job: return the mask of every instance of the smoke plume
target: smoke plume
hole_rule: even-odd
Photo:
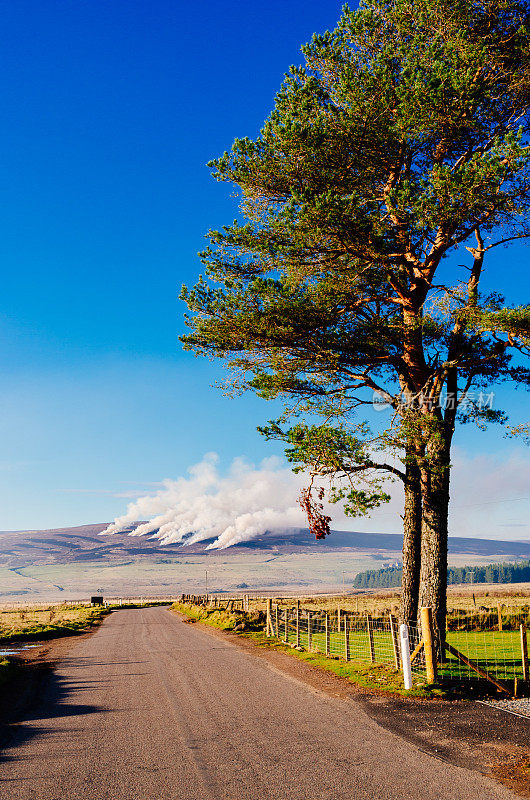
[[[101,535],[116,533],[126,530],[139,519],[150,520],[136,528],[131,535],[151,535],[163,544],[184,542],[190,544],[214,538],[207,549],[222,549],[258,536],[268,530],[303,526],[307,523],[297,500],[305,480],[304,475],[296,475],[276,458],[265,459],[257,469],[240,458],[234,460],[227,476],[220,476],[217,465],[219,456],[211,452],[199,463],[188,469],[189,477],[163,481],[162,488],[155,493],[141,498],[129,504],[126,514],[116,519]]]

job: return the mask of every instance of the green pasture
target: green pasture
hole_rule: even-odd
[[[520,639],[520,631],[494,631],[478,632],[454,631],[447,634],[448,643],[491,675],[501,680],[511,680],[523,677]],[[373,634],[374,664],[394,663],[394,654],[391,635],[389,631],[374,629]],[[441,679],[478,678],[478,674],[448,652],[445,661],[438,666]],[[350,660],[370,662],[371,657],[369,637],[366,630],[354,630],[349,632]],[[330,642],[329,651],[331,656],[345,658],[345,634],[332,631],[329,636]],[[322,653],[326,652],[326,639],[324,631],[318,626],[311,634],[311,649]],[[307,630],[300,630],[300,647],[309,650]],[[288,643],[296,644],[296,634],[293,627],[288,628]],[[414,672],[422,671],[421,660],[412,666]],[[284,639],[284,626],[280,621],[279,630],[279,638]],[[303,623],[305,629],[305,619]]]

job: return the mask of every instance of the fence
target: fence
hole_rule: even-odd
[[[489,630],[467,630],[461,621],[456,630],[449,629],[442,638],[433,628],[429,609],[422,609],[422,626],[408,625],[412,676],[422,682],[474,680],[486,681],[505,693],[517,692],[517,687],[529,681],[529,672],[526,625],[521,616],[495,614],[495,629],[492,624]],[[275,606],[269,599],[267,615],[267,634],[299,648],[350,661],[394,666],[397,671],[403,667],[397,619],[390,613],[384,618],[341,611],[340,607],[334,612],[303,609],[298,603],[295,608]]]
[[[312,610],[301,608],[299,604],[292,608],[275,606],[270,599],[268,604],[266,630],[268,636],[273,636],[287,644],[309,651],[320,653],[330,657],[376,665],[391,665],[397,670],[401,670],[401,655],[398,620],[391,613],[385,618],[376,618],[372,616],[345,612],[339,608],[333,612]],[[412,674],[420,680],[426,680],[425,656],[419,650],[412,659]],[[409,640],[417,645],[422,639],[420,627],[409,626]]]
[[[421,625],[409,625],[407,651],[410,655],[412,677],[418,683],[469,681],[485,681],[505,693],[515,693],[525,684],[529,687],[529,672],[526,628],[530,618],[530,607],[498,605],[492,608],[450,609],[447,618],[447,629],[441,637],[434,628],[429,609],[422,609]],[[397,616],[392,613],[377,616],[345,610],[338,606],[334,608],[303,608],[298,600],[294,606],[290,598],[283,598],[281,603],[269,598],[260,598],[266,606],[266,634],[291,646],[342,660],[390,667],[402,671],[403,667]],[[237,598],[183,595],[182,599],[190,603],[207,604],[233,611],[247,612],[253,607],[248,594]]]

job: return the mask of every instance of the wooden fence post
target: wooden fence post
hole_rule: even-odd
[[[424,649],[427,681],[430,684],[435,683],[437,679],[437,667],[433,624],[432,607],[423,607],[421,610],[421,617],[422,637],[424,645]]]
[[[371,663],[375,663],[375,650],[373,634],[372,621],[371,615],[367,614],[366,616],[367,626],[367,630],[369,642],[370,654],[370,659]]]
[[[348,617],[345,615],[343,615],[344,640],[345,661],[350,661],[350,655],[349,626]]]
[[[311,611],[307,610],[307,650],[311,652],[312,646],[312,642],[311,619]]]
[[[339,634],[341,631],[341,610],[339,606],[337,609],[337,628]]]
[[[272,634],[272,599],[268,597],[267,602],[267,607],[266,605],[267,610],[266,612],[267,616],[266,623],[266,634],[269,638]]]
[[[328,657],[330,653],[330,640],[329,619],[329,615],[327,611],[325,613],[325,653]]]
[[[498,604],[497,608],[498,620],[498,629],[501,633],[503,629],[502,613],[502,609],[501,604]]]
[[[297,600],[296,615],[296,647],[300,648],[300,600]]]
[[[278,605],[276,602],[275,611],[275,637],[278,638],[280,637],[279,624],[279,610]]]
[[[284,639],[285,643],[288,643],[288,610],[289,609],[285,608],[284,613]]]
[[[523,675],[523,680],[528,682],[529,676],[528,651],[527,642],[527,637],[526,626],[524,622],[520,624],[521,650],[522,661]]]
[[[392,613],[389,614],[390,625],[390,629],[393,647],[395,666],[398,671],[400,670],[400,656],[399,649],[398,632],[396,623]]]

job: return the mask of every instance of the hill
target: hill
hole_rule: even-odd
[[[209,591],[240,592],[245,590],[263,593],[302,592],[331,592],[351,588],[355,575],[364,570],[381,568],[400,559],[401,539],[399,535],[383,535],[335,531],[326,540],[318,542],[304,529],[268,532],[260,537],[223,550],[207,550],[208,541],[193,545],[162,545],[153,538],[129,536],[128,532],[99,536],[107,524],[101,523],[70,528],[11,532],[0,532],[0,597],[3,601],[22,600],[29,602],[85,598],[96,591],[115,596],[161,595],[204,592],[207,570]],[[482,564],[530,557],[530,542],[510,542],[455,537],[450,540],[450,561],[453,565]]]
[[[133,528],[126,532],[104,536],[98,535],[105,529],[107,522],[76,527],[33,531],[0,532],[0,566],[12,568],[39,565],[63,564],[87,561],[121,561],[132,558],[139,561],[143,558],[201,555],[213,557],[220,552],[236,555],[250,551],[272,551],[285,554],[305,552],[326,553],[344,549],[357,551],[394,554],[401,550],[401,536],[396,534],[371,534],[355,532],[335,531],[323,541],[317,542],[307,529],[295,529],[284,531],[271,531],[250,541],[241,543],[223,551],[206,550],[211,540],[192,545],[170,544],[162,546],[158,540],[143,536],[137,537],[129,535]],[[530,541],[517,542],[453,537],[449,539],[449,554],[530,558]]]

